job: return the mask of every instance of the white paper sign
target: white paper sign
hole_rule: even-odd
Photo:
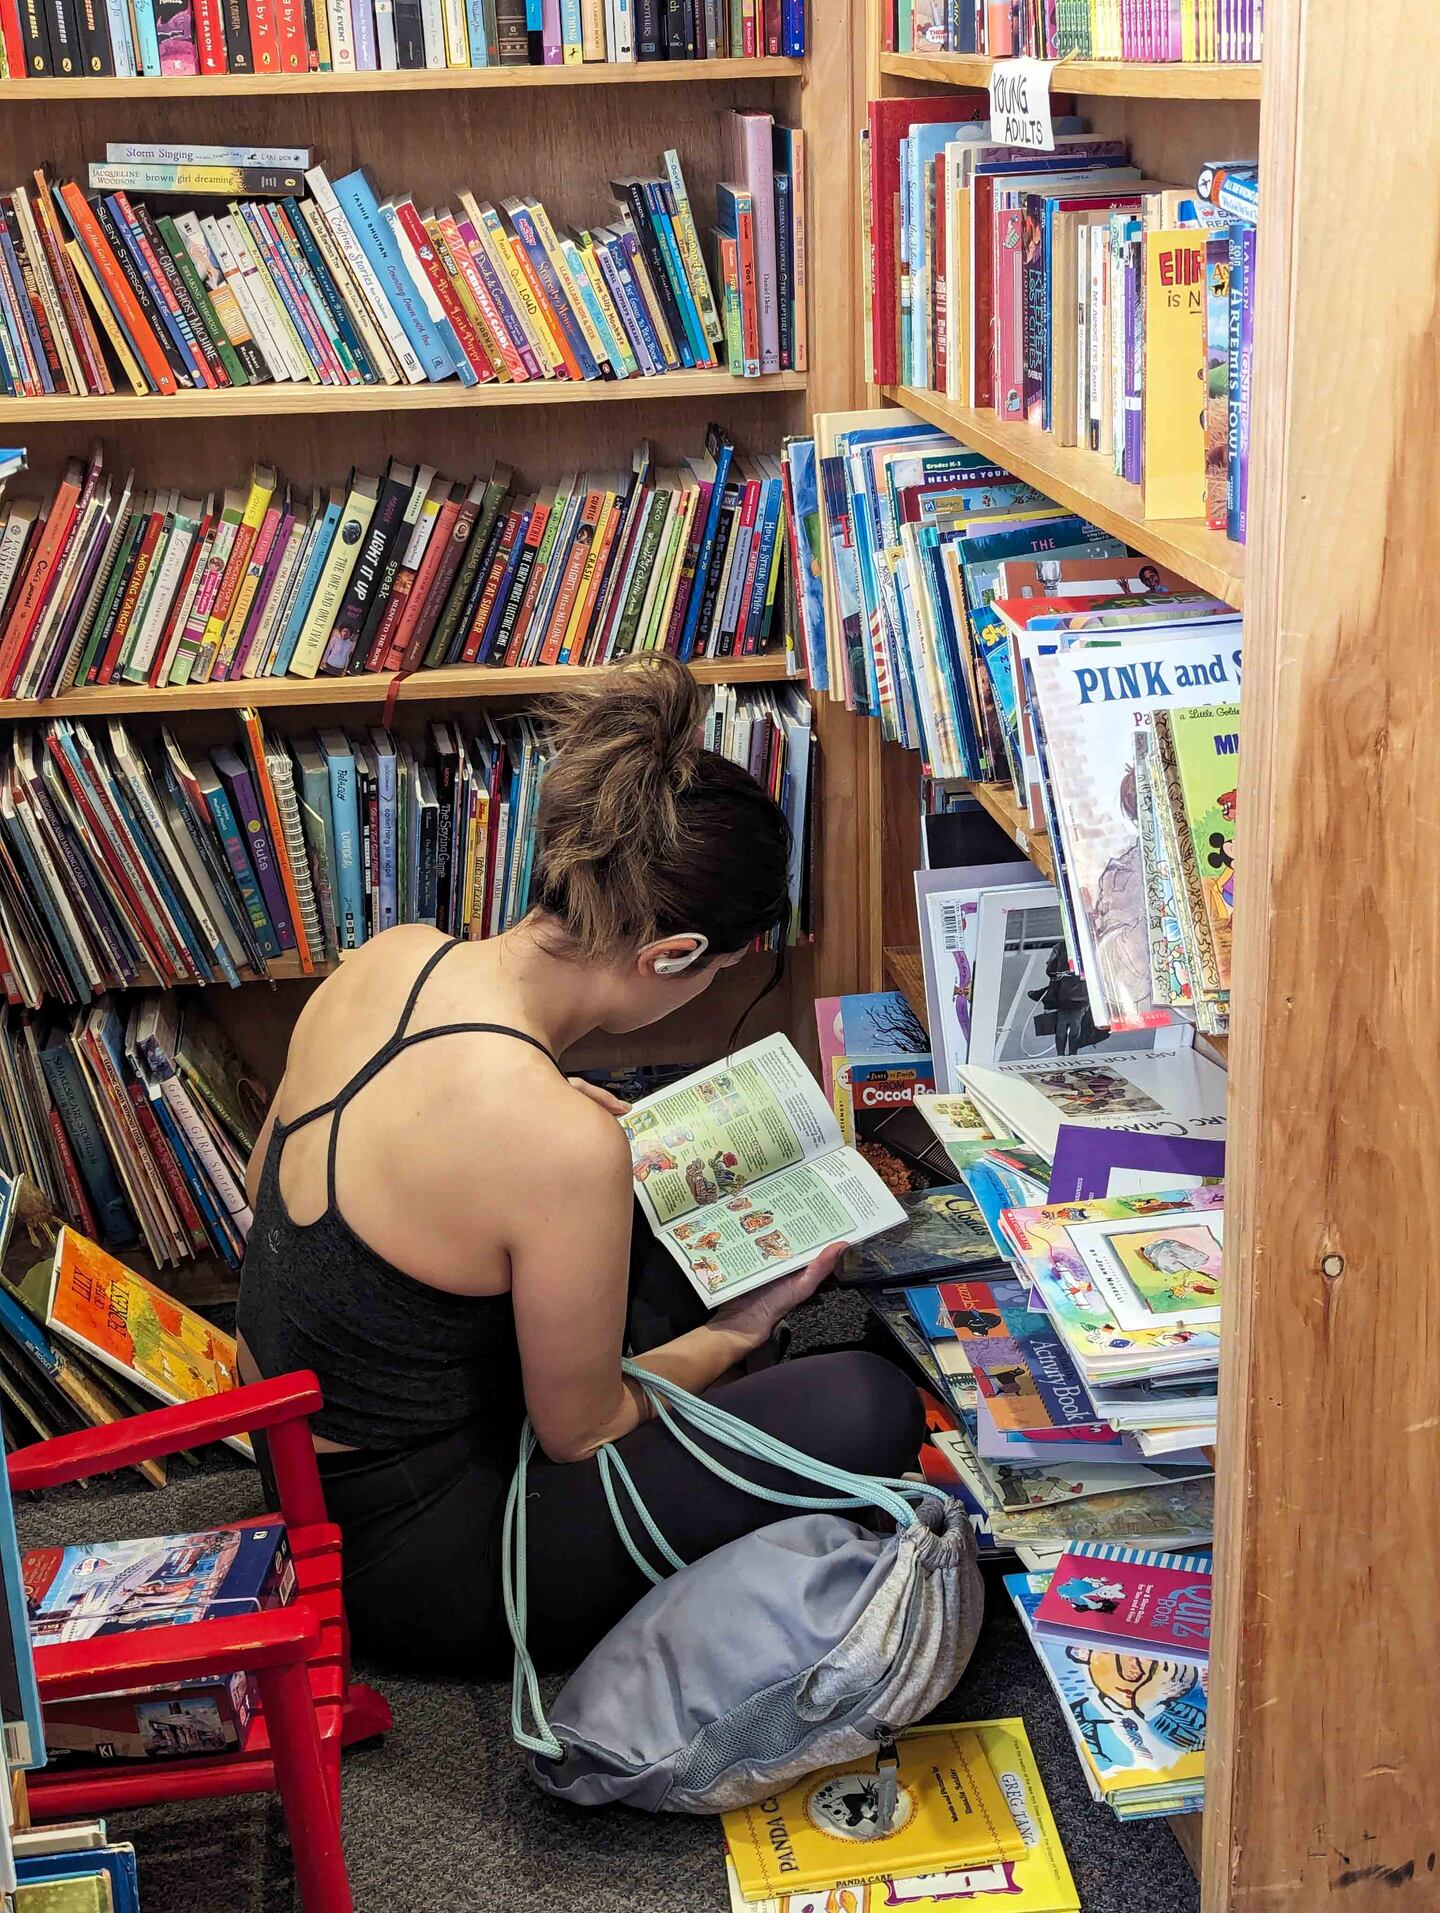
[[[1050,81],[1056,62],[1027,57],[993,61],[989,81],[991,137],[993,144],[1054,152],[1055,146],[1050,97]]]

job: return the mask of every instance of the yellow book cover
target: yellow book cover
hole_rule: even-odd
[[[933,1732],[903,1736],[898,1744],[897,1802],[892,1827],[883,1834],[878,1826],[881,1778],[873,1759],[833,1767],[808,1777],[780,1795],[723,1815],[724,1831],[742,1895],[753,1898],[897,1874],[908,1875],[1023,1858],[1026,1846],[976,1732],[968,1727],[944,1727]]]
[[[1205,233],[1199,230],[1171,230],[1145,233],[1144,445],[1144,514],[1146,519],[1203,517],[1205,510],[1205,439],[1206,359],[1205,336]]]
[[[237,1387],[236,1345],[234,1340],[73,1230],[64,1227],[56,1242],[45,1325],[166,1403],[179,1404],[215,1397]],[[250,1455],[250,1442],[239,1436],[230,1443]]]

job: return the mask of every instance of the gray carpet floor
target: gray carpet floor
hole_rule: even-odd
[[[379,1686],[394,1707],[396,1728],[384,1743],[349,1753],[344,1776],[344,1841],[357,1907],[368,1913],[719,1913],[727,1906],[718,1827],[708,1820],[642,1815],[622,1808],[590,1813],[553,1802],[532,1787],[509,1740],[509,1684],[404,1680],[362,1665],[355,1672]],[[959,1719],[1020,1715],[1025,1719],[1086,1913],[1198,1913],[1199,1891],[1164,1822],[1123,1827],[1090,1799],[1062,1717],[992,1569],[984,1630],[970,1667],[941,1717]],[[136,1845],[144,1913],[292,1913],[297,1907],[282,1816],[274,1800],[241,1800],[137,1812],[111,1818],[112,1831]],[[227,1455],[193,1472],[178,1462],[163,1493],[117,1482],[24,1503],[17,1510],[22,1546],[190,1531],[259,1512],[254,1473]],[[852,1297],[814,1304],[800,1325],[796,1347],[845,1339],[858,1327]]]

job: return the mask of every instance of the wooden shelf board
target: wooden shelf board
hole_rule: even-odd
[[[1197,1880],[1201,1879],[1201,1866],[1203,1835],[1203,1811],[1191,1814],[1167,1816],[1169,1828],[1183,1852]]]
[[[616,64],[600,63],[556,67],[534,66],[276,75],[239,74],[179,77],[70,79],[52,78],[0,82],[0,105],[66,100],[79,104],[106,99],[284,98],[297,96],[366,93],[411,94],[418,91],[525,90],[579,86],[619,86],[797,79],[805,72],[802,60],[781,58],[743,59]]]
[[[884,387],[885,396],[945,430],[972,448],[986,453],[1060,504],[1084,516],[1235,608],[1243,606],[1245,549],[1197,520],[1146,520],[1143,513],[1140,488],[1116,477],[1105,460],[1086,449],[1058,446],[1051,435],[1028,425],[997,420],[992,411],[970,408],[930,391],[907,387]]]
[[[162,688],[131,684],[84,687],[49,699],[14,699],[0,702],[0,721],[63,716],[78,718],[144,713],[167,715],[180,711],[383,704],[392,681],[392,673],[371,673],[343,676],[265,678]],[[456,665],[420,671],[400,682],[396,702],[459,702],[477,699],[522,699],[563,688],[586,674],[586,667],[558,666],[506,669]],[[782,681],[789,676],[783,654],[745,658],[696,660],[690,668],[699,682],[752,683]]]
[[[1016,804],[1009,786],[993,783],[972,782],[968,786],[970,792],[1013,841],[1024,856],[1028,857],[1047,879],[1053,882],[1055,876],[1054,863],[1048,836],[1044,831],[1031,831],[1027,815]]]
[[[266,384],[216,391],[186,391],[167,396],[117,394],[109,398],[54,396],[0,400],[0,430],[9,431],[17,424],[82,423],[89,429],[102,432],[110,421],[137,419],[164,423],[286,415],[348,416],[355,413],[448,409],[504,409],[624,401],[652,402],[806,390],[806,373],[790,371],[746,380],[724,371],[688,371],[616,381],[540,381],[466,387],[453,380],[416,386],[326,387]]]
[[[1257,63],[1160,63],[1067,59],[1057,64],[1051,82],[1053,91],[1086,96],[1101,95],[1161,99],[1258,100],[1261,94],[1261,66]],[[988,57],[975,55],[944,55],[882,54],[879,63],[882,74],[940,85],[986,89],[993,62]]]
[[[928,1022],[922,955],[919,947],[890,947],[883,950],[885,973],[891,985],[903,994],[912,1009],[923,1024]]]

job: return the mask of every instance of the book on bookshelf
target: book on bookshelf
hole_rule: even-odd
[[[268,5],[262,0],[197,0],[195,7],[174,8],[162,0],[138,0],[132,9],[78,7],[66,0],[38,9],[0,0],[0,78],[134,78],[410,71],[439,68],[467,70],[534,65],[561,68],[637,62],[803,57],[806,50],[806,0],[764,0],[764,6],[691,1],[668,6],[647,0],[596,0],[527,7],[522,0],[476,0],[464,6],[397,8],[381,0],[325,0],[321,6]]]
[[[1130,5],[1124,0],[1064,0],[1050,7],[988,3],[981,0],[884,0],[880,13],[883,51],[904,54],[969,54],[1001,59],[1020,57],[1147,62],[1247,63],[1262,58],[1264,0],[1161,0],[1155,5]]]
[[[184,147],[115,149],[168,156],[92,162],[85,182],[52,179],[43,167],[0,197],[0,393],[24,398],[230,390],[273,382],[328,387],[611,381],[727,365],[738,376],[805,368],[804,136],[765,113],[729,113],[732,152],[745,167],[753,227],[749,277],[713,286],[679,152],[667,149],[659,173],[611,178],[611,222],[590,229],[557,224],[536,197],[511,195],[496,205],[458,188],[448,204],[418,206],[409,192],[381,196],[363,167],[332,177],[305,149]],[[764,330],[765,347],[753,365],[728,354],[724,309],[737,302],[741,329]]]
[[[702,446],[681,465],[658,465],[648,443],[635,448],[628,470],[573,470],[540,487],[522,483],[508,463],[460,476],[393,458],[382,469],[307,488],[258,463],[244,482],[192,496],[106,471],[102,448],[69,462],[48,499],[0,501],[0,697],[50,698],[90,684],[170,686],[462,666],[517,668],[603,664],[631,654],[664,650],[686,661],[792,650],[794,621],[779,465],[772,456],[740,454],[720,426],[710,426]]]

